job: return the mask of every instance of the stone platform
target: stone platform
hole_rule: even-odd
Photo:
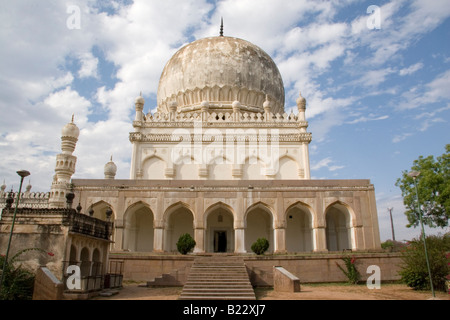
[[[381,272],[381,282],[395,281],[400,279],[398,273],[400,269],[401,255],[396,253],[353,253],[336,253],[285,255],[271,255],[257,256],[253,254],[225,256],[242,259],[252,286],[261,287],[270,287],[274,285],[273,266],[281,266],[300,279],[301,283],[345,282],[346,278],[336,264],[343,266],[342,256],[349,255],[356,258],[356,265],[362,276],[361,280],[365,281],[371,274],[367,274],[367,268],[371,265],[379,265]],[[197,255],[193,254],[185,255],[168,255],[128,253],[110,253],[110,261],[123,261],[124,265],[123,273],[124,281],[133,281],[144,282],[154,286],[184,286],[187,282],[190,271],[197,259],[221,260],[225,255],[217,254]],[[169,283],[163,279],[170,279]]]

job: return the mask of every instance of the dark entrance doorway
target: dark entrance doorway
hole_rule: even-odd
[[[226,231],[215,231],[214,234],[214,252],[219,253],[223,252],[227,252],[227,236]]]

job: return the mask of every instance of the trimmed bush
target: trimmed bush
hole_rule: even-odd
[[[403,262],[402,269],[399,274],[403,283],[416,290],[431,290],[430,281],[426,261],[422,239],[413,239],[403,252],[402,257]],[[426,240],[432,278],[434,289],[441,291],[446,291],[446,277],[450,274],[450,269],[448,265],[448,259],[447,255],[450,250],[450,233],[443,236],[428,236]]]
[[[191,251],[192,250],[193,250],[196,244],[195,240],[194,240],[190,234],[186,233],[180,237],[176,245],[178,250],[181,254],[185,255]]]
[[[269,246],[269,241],[265,238],[259,238],[256,242],[252,244],[251,249],[254,253],[258,255],[262,255],[268,250]]]

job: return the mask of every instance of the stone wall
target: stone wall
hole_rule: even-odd
[[[124,281],[133,281],[142,282],[151,281],[160,276],[171,273],[176,274],[180,281],[183,282],[190,269],[194,260],[194,256],[184,256],[180,255],[168,256],[148,255],[130,254],[123,253],[117,254],[112,253],[109,257],[109,261],[123,261],[123,277]]]
[[[273,286],[273,266],[281,266],[299,278],[301,283],[344,282],[348,280],[336,264],[338,264],[345,268],[344,263],[340,254],[328,254],[326,255],[294,256],[274,256],[252,257],[245,258],[244,260],[248,270],[252,284],[256,286]],[[400,270],[401,258],[399,254],[387,254],[383,253],[379,254],[374,253],[372,254],[357,254],[351,255],[356,258],[356,268],[360,272],[362,281],[366,281],[371,274],[366,273],[368,266],[373,265],[379,266],[381,271],[381,281],[395,281],[401,279],[397,272]]]
[[[57,279],[51,272],[48,268],[42,267],[37,270],[35,281],[34,284],[33,300],[62,300],[63,298],[64,284]]]
[[[299,278],[301,283],[345,282],[346,278],[336,264],[344,265],[341,254],[314,254],[306,256],[287,256],[280,255],[260,256],[243,256],[253,286],[273,286],[273,266],[281,266]],[[178,255],[169,256],[129,254],[118,253],[109,255],[111,261],[124,261],[124,281],[128,280],[146,282],[167,273],[176,274],[181,282],[188,272],[193,262],[195,255],[182,256]],[[399,254],[374,253],[352,254],[356,259],[356,266],[362,277],[362,281],[366,281],[371,274],[366,273],[367,267],[371,265],[380,266],[382,282],[396,281],[400,279],[398,272],[400,268],[401,259]]]

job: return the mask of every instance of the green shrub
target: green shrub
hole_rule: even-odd
[[[408,286],[416,290],[431,290],[429,275],[425,255],[424,245],[422,239],[414,239],[409,244],[402,252],[402,258],[403,264],[399,273],[402,281]],[[450,272],[447,255],[450,250],[450,233],[443,236],[428,236],[426,239],[427,248],[433,285],[434,289],[441,291],[446,291],[446,286],[445,281]]]
[[[195,247],[196,243],[195,241],[190,234],[186,233],[180,237],[176,245],[178,250],[181,254],[185,255],[188,253]]]
[[[402,249],[405,245],[405,243],[397,241],[388,240],[382,243],[381,244],[382,249],[388,252],[396,252],[402,250]]]
[[[251,249],[252,251],[258,255],[262,255],[268,250],[269,246],[269,241],[265,238],[259,238],[256,242],[252,244]]]
[[[356,258],[348,256],[346,256],[341,259],[343,260],[345,265],[345,269],[336,262],[336,264],[339,268],[345,275],[347,278],[349,283],[352,284],[356,284],[360,281],[361,276],[359,272],[356,267]]]
[[[32,251],[37,251],[45,254],[45,250],[38,248],[29,248],[20,251],[7,261],[5,261],[5,256],[0,255],[0,276],[5,262],[3,284],[0,289],[0,300],[31,300],[33,295],[35,275],[34,273],[22,267],[22,265],[17,265],[18,258],[23,254]],[[51,253],[47,253],[50,257],[54,255]]]

